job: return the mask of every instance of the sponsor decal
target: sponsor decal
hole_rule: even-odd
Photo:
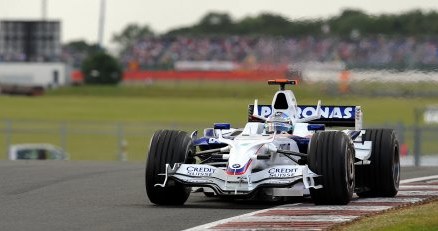
[[[354,119],[355,117],[355,107],[353,106],[321,106],[321,118],[332,119]],[[297,111],[300,116],[300,118],[306,118],[311,116],[316,115],[316,106],[298,106]],[[259,115],[263,117],[268,117],[272,114],[272,110],[271,106],[267,105],[259,105],[258,108]]]
[[[271,177],[283,178],[284,177],[292,177],[296,174],[298,169],[297,168],[285,167],[273,167],[275,168],[270,168],[268,171],[268,173],[270,176]]]
[[[272,114],[272,110],[271,106],[260,106],[260,104],[258,108],[259,112],[259,115],[263,117],[268,117]]]
[[[354,118],[354,107],[346,107],[336,106],[332,107],[322,106],[321,109],[321,117],[324,118],[332,118],[345,119]],[[317,114],[316,109],[317,108],[312,106],[310,107],[298,107],[298,113],[302,119],[303,118],[304,118],[312,116]]]
[[[188,175],[193,176],[210,176],[214,173],[216,169],[214,168],[209,167],[205,166],[200,167],[196,166],[188,166],[186,169]]]
[[[237,169],[241,167],[241,165],[239,164],[234,164],[233,163],[232,168],[236,168]]]
[[[246,172],[252,161],[252,159],[251,159],[243,166],[239,165],[241,164],[233,164],[230,168],[230,166],[227,167],[227,171],[226,171],[228,175],[242,175]],[[237,166],[238,165],[238,167],[234,167]]]

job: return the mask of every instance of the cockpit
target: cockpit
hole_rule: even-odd
[[[266,134],[276,134],[287,133],[291,134],[293,131],[294,126],[293,125],[292,120],[285,113],[281,112],[277,112],[272,116],[270,117],[265,121],[264,128]]]

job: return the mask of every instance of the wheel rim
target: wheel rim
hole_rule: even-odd
[[[400,175],[400,161],[398,153],[398,149],[396,147],[394,150],[394,158],[393,171],[393,175],[394,183],[396,187],[397,189],[399,185]]]
[[[347,148],[348,151],[347,156],[347,180],[348,188],[353,188],[354,186],[354,159],[352,158],[352,154],[351,149]]]

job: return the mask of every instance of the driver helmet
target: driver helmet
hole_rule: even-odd
[[[266,123],[265,124],[265,130],[267,134],[271,134],[274,133],[278,134],[283,133],[289,133],[293,131],[293,125],[291,120],[289,116],[286,114],[282,112],[276,112],[274,115],[267,119]]]

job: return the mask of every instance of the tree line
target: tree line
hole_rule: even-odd
[[[396,14],[388,14],[374,15],[368,14],[363,11],[354,9],[346,9],[338,15],[325,19],[317,19],[291,20],[283,16],[269,13],[263,13],[254,17],[246,17],[240,20],[233,20],[229,13],[211,12],[202,17],[199,22],[194,25],[168,31],[165,35],[257,35],[280,36],[306,36],[310,35],[317,36],[329,35],[334,36],[348,37],[355,33],[366,36],[375,35],[408,36],[425,36],[438,35],[438,12],[434,11],[425,12],[420,10],[413,10]]]
[[[231,36],[235,35],[256,36],[275,36],[292,37],[313,36],[320,37],[324,36],[351,39],[380,35],[395,37],[415,37],[436,38],[438,34],[438,12],[432,11],[413,10],[396,14],[388,14],[372,15],[356,9],[346,9],[338,15],[325,19],[306,19],[292,20],[280,15],[269,13],[265,13],[255,16],[250,16],[237,20],[233,19],[228,13],[218,12],[209,12],[193,25],[174,29],[162,34],[156,34],[149,25],[129,24],[121,31],[113,35],[112,41],[117,44],[122,52],[126,50],[141,38],[150,37],[203,36]],[[113,76],[110,82],[120,82],[120,67],[112,57],[105,57],[101,54],[106,52],[95,44],[89,44],[84,41],[73,41],[64,45],[66,49],[76,52],[85,53],[88,57],[82,66],[87,82],[93,83],[94,81],[101,82],[98,76]],[[96,70],[95,65],[102,66],[104,75],[100,75]],[[107,63],[113,63],[114,68],[108,68]]]
[[[280,15],[268,13],[263,13],[256,16],[249,16],[239,20],[234,20],[228,13],[216,12],[211,12],[202,17],[198,22],[190,26],[173,29],[163,34],[156,34],[149,25],[129,24],[121,31],[112,36],[112,41],[118,45],[123,50],[139,39],[148,36],[162,36],[166,37],[179,36],[228,36],[232,35],[275,36],[295,37],[306,36],[333,36],[345,38],[353,38],[364,36],[384,35],[389,36],[399,36],[434,37],[438,35],[438,12],[434,11],[429,11],[413,10],[396,14],[388,14],[372,15],[356,9],[346,9],[338,15],[325,19],[314,19],[292,20]],[[88,44],[83,41],[73,41],[65,45],[75,50],[88,50],[92,51],[96,49],[95,44]]]

